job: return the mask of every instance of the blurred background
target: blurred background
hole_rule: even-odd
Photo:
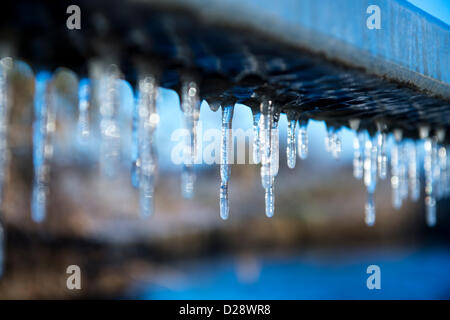
[[[139,216],[138,192],[130,183],[131,155],[131,129],[134,95],[130,84],[124,80],[121,84],[120,122],[123,126],[121,167],[114,179],[100,175],[97,161],[99,140],[94,138],[86,145],[80,145],[74,137],[77,123],[77,77],[69,70],[60,70],[56,82],[59,107],[47,218],[39,225],[31,220],[29,202],[32,182],[31,137],[32,104],[34,83],[30,66],[23,62],[17,62],[14,73],[15,100],[18,107],[11,114],[11,157],[9,175],[3,203],[3,221],[5,228],[5,272],[0,281],[0,299],[74,299],[95,298],[170,299],[450,299],[450,199],[438,201],[438,223],[433,229],[426,226],[422,192],[419,202],[406,201],[400,210],[393,209],[389,179],[379,181],[376,191],[377,222],[373,228],[364,224],[365,187],[361,181],[353,178],[352,169],[354,132],[342,129],[342,157],[336,161],[325,150],[326,127],[323,121],[311,120],[308,125],[309,155],[306,160],[297,159],[295,170],[286,166],[287,115],[282,114],[280,120],[280,170],[275,182],[275,216],[269,220],[264,213],[264,191],[261,186],[259,165],[232,165],[230,184],[230,218],[224,222],[219,215],[219,195],[220,177],[218,165],[195,165],[197,176],[194,199],[182,199],[180,187],[181,165],[174,164],[170,157],[177,144],[172,133],[183,125],[177,92],[160,88],[157,102],[160,119],[156,134],[159,171],[155,193],[155,213],[150,219]],[[450,4],[444,0],[410,2],[446,23],[450,24]],[[199,119],[203,132],[221,127],[221,111],[214,113],[203,100]],[[234,113],[233,128],[252,129],[251,108],[237,103]],[[66,267],[77,264],[82,270],[82,290],[67,290]],[[374,264],[381,267],[381,290],[367,290],[367,267]]]

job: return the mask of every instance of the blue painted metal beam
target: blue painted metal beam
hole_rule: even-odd
[[[321,54],[350,66],[364,69],[369,73],[410,84],[429,93],[450,99],[450,27],[446,24],[407,2],[402,0],[234,0],[133,0],[137,2],[156,2],[164,5],[179,6],[192,10],[204,20],[209,23],[249,28],[300,48]],[[368,29],[365,22],[369,16],[366,12],[369,5],[378,5],[381,10],[381,29]]]

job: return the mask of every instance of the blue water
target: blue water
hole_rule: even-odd
[[[232,258],[186,266],[180,266],[175,273],[172,269],[171,275],[163,276],[155,283],[147,285],[140,295],[140,299],[450,299],[450,252],[447,247],[415,250],[396,250],[313,252],[300,254],[296,256],[272,258],[248,258],[242,261]],[[366,272],[368,265],[377,264],[381,270],[381,290],[367,290],[366,282],[369,275]]]

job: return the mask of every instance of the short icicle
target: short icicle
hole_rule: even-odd
[[[272,155],[272,132],[274,113],[274,106],[272,101],[264,97],[260,105],[261,115],[260,121],[261,165],[261,177],[262,185],[265,190],[266,217],[272,217],[274,213],[274,198],[273,189],[274,177],[271,172],[272,166],[271,162],[273,158]]]
[[[232,121],[234,109],[234,105],[228,103],[222,105],[222,117],[221,140],[221,151],[220,155],[221,159],[220,164],[220,175],[221,179],[220,192],[220,215],[223,220],[228,219],[230,210],[229,207],[228,188],[228,184],[231,172],[231,160],[230,158],[232,153],[231,151],[233,146],[232,127]]]

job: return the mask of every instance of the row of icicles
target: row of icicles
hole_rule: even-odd
[[[97,65],[91,72],[91,79],[85,78],[79,82],[79,105],[77,137],[81,143],[90,137],[90,109],[94,100],[99,104],[100,154],[100,170],[107,176],[113,175],[120,155],[120,128],[118,118],[119,93],[118,84],[121,74],[116,65]],[[137,85],[136,102],[133,112],[132,135],[132,166],[131,179],[133,186],[139,190],[139,202],[141,214],[146,217],[152,215],[154,208],[154,193],[157,170],[157,158],[154,143],[154,133],[159,121],[156,103],[158,88],[156,77],[150,73],[139,75]],[[33,151],[34,178],[31,205],[32,219],[38,223],[45,219],[49,189],[50,164],[53,152],[52,137],[55,131],[55,112],[52,100],[52,75],[47,72],[39,72],[36,76],[35,96],[34,100]],[[279,169],[279,145],[278,122],[280,113],[270,98],[262,97],[259,110],[253,109],[253,163],[261,163],[261,182],[265,192],[265,211],[267,218],[274,215],[274,181]],[[375,222],[374,192],[378,178],[386,179],[388,170],[387,132],[381,127],[374,136],[359,127],[359,120],[350,120],[350,127],[355,130],[353,170],[354,177],[363,180],[368,194],[365,210],[365,223],[371,227]],[[448,149],[440,143],[444,142],[445,131],[421,127],[420,135],[424,143],[424,158],[426,221],[430,227],[436,224],[436,201],[450,193],[450,188],[447,158]],[[395,141],[390,151],[392,197],[394,207],[399,209],[406,197],[416,200],[420,198],[420,172],[417,148],[418,144],[411,140],[403,141],[401,130],[394,130]],[[186,199],[193,196],[195,180],[194,165],[197,153],[197,128],[201,102],[198,85],[192,76],[182,77],[180,106],[184,116],[184,125],[189,133],[184,144],[181,183],[182,194]],[[222,103],[222,131],[220,160],[220,217],[226,220],[230,214],[228,194],[228,184],[231,170],[230,151],[233,146],[232,127],[234,102]],[[12,58],[2,58],[0,68],[0,193],[3,189],[8,156],[7,133],[11,91],[8,79],[13,63]],[[295,168],[297,153],[300,159],[306,159],[308,154],[307,118],[296,110],[287,112],[288,126],[287,131],[287,163],[289,168]],[[338,160],[342,149],[339,130],[329,125],[325,142],[326,151]],[[221,104],[210,104],[211,109],[216,112]]]

